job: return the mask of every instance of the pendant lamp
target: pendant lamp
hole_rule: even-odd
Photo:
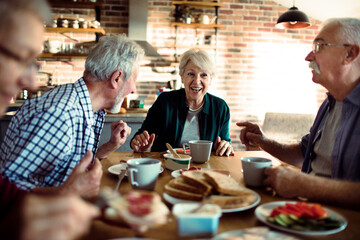
[[[309,26],[310,26],[310,22],[306,14],[301,11],[300,12],[296,6],[295,8],[295,0],[294,0],[293,5],[290,9],[281,15],[278,19],[276,26],[277,28],[286,29],[296,29],[305,28]]]

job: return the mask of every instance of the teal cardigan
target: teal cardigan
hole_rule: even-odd
[[[151,134],[155,133],[156,137],[153,144],[151,151],[156,152],[166,151],[166,143],[170,143],[174,147],[182,147],[180,143],[185,123],[189,108],[186,103],[185,93],[184,89],[174,91],[161,93],[148,112],[147,116],[143,123],[141,128],[136,132],[135,136],[146,130]],[[203,100],[205,100],[203,109],[199,115],[200,140],[209,140],[215,143],[217,137],[220,136],[222,140],[225,140],[231,143],[229,132],[230,109],[224,100],[208,93],[207,92]],[[213,152],[214,150],[214,143],[213,145]]]

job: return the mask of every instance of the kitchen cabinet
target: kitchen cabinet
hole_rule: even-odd
[[[101,21],[101,10],[104,6],[104,4],[99,2],[75,2],[55,0],[50,0],[49,2],[52,8],[67,9],[94,9],[95,13],[95,20],[99,22]],[[77,41],[77,40],[66,35],[68,33],[94,33],[97,38],[93,44],[95,44],[101,36],[105,34],[105,30],[102,28],[94,28],[86,27],[88,28],[57,27],[46,27],[45,29],[49,34],[54,32],[62,34],[63,36],[71,39]],[[87,58],[87,53],[81,52],[83,53],[77,52],[71,52],[63,53],[65,52],[55,53],[44,53],[39,56],[38,60],[46,60],[61,61],[70,60],[74,58]]]
[[[117,152],[131,152],[133,151],[130,146],[130,142],[133,137],[135,134],[140,128],[147,115],[146,113],[126,113],[124,114],[107,114],[105,120],[104,126],[100,137],[99,146],[100,146],[108,141],[109,141],[111,134],[111,123],[114,122],[121,120],[127,123],[127,124],[131,129],[131,133],[127,138],[125,142],[121,147],[114,151]]]
[[[217,45],[218,39],[218,30],[223,26],[218,23],[219,14],[219,10],[223,5],[216,1],[211,2],[189,1],[183,0],[185,1],[173,1],[171,6],[175,6],[175,14],[174,12],[175,22],[171,22],[171,26],[175,28],[174,49],[174,54],[175,62],[178,62],[178,49],[184,48],[187,49],[193,47],[208,49],[213,49],[215,53],[215,58],[216,56]],[[180,43],[179,38],[179,28],[192,28],[196,30],[196,36],[198,29],[214,29],[215,41],[215,45],[205,44],[200,44],[200,40],[195,44],[188,45]],[[214,9],[214,13],[215,19],[213,22],[204,23],[198,22],[187,22],[184,18],[184,12],[181,12],[185,9],[203,9],[205,8],[210,8]]]

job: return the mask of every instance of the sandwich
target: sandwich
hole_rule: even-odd
[[[109,218],[113,220],[120,221],[124,222],[136,231],[143,232],[149,229],[167,223],[167,215],[169,214],[169,210],[165,204],[161,200],[160,196],[155,192],[150,192],[137,190],[133,190],[121,196],[116,192],[106,190],[100,193],[100,194],[106,198],[108,203],[111,208],[106,210],[105,214]]]

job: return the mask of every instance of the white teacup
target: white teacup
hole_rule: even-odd
[[[242,157],[241,159],[242,163],[242,167],[243,171],[244,181],[247,186],[255,187],[259,187],[263,186],[263,182],[265,178],[264,169],[272,166],[272,162],[270,159],[257,157]]]
[[[150,191],[154,190],[161,166],[161,161],[157,160],[158,159],[146,158],[135,158],[137,159],[132,159],[127,161],[128,169],[128,173],[130,178],[130,182],[132,186],[133,189],[150,190]]]
[[[192,161],[198,163],[204,163],[208,161],[210,157],[212,146],[213,143],[211,141],[205,140],[191,140],[193,141],[189,141],[189,143],[184,143],[183,146],[189,146],[190,148],[190,154],[192,158]]]

